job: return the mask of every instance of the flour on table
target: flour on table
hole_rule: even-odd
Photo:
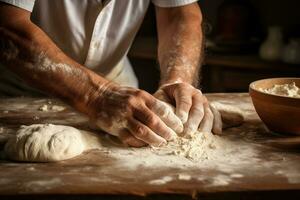
[[[197,163],[209,160],[213,160],[226,159],[235,152],[239,150],[240,146],[232,143],[232,142],[208,132],[197,132],[192,135],[184,136],[175,136],[175,138],[166,145],[158,148],[151,147],[147,147],[140,149],[126,148],[126,151],[123,145],[109,144],[105,147],[102,144],[99,136],[95,134],[67,126],[47,124],[35,124],[28,126],[23,126],[18,130],[16,135],[8,140],[5,146],[6,155],[13,160],[39,162],[52,162],[69,159],[79,155],[85,151],[92,149],[106,149],[111,152],[126,153],[133,155],[137,152],[141,153],[132,160],[139,160],[135,158],[138,158],[146,165],[152,162],[151,157],[159,161],[162,157],[175,156],[172,158],[180,158],[183,160],[183,164],[188,161]],[[232,121],[231,125],[239,125],[243,120],[243,116],[238,112],[221,106],[217,104],[215,106],[222,110],[221,114],[224,115],[223,120],[228,118]],[[141,158],[149,158],[144,160]]]
[[[39,108],[40,111],[48,111],[48,105],[44,104],[46,105],[43,105],[40,107]]]
[[[173,179],[173,178],[169,176],[166,176],[162,177],[162,178],[149,181],[149,184],[156,185],[162,185],[172,181]]]
[[[266,89],[259,88],[260,91],[270,94],[284,96],[298,98],[300,98],[300,88],[298,87],[297,86],[295,82],[293,82],[289,84],[275,84],[273,87]]]
[[[42,105],[40,108],[39,106],[39,111],[47,112],[48,111],[55,111],[57,112],[65,110],[65,107],[56,105],[49,105],[46,104]]]
[[[179,136],[175,137],[172,141],[169,141],[167,145],[157,148],[153,147],[153,152],[160,155],[174,155],[183,157],[195,162],[200,162],[206,160],[216,160],[221,158],[219,157],[227,157],[227,154],[229,154],[236,150],[236,148],[232,149],[233,144],[229,141],[222,138],[220,136],[214,135],[210,132],[200,132],[198,131],[193,134],[185,136]],[[241,110],[233,106],[226,105],[216,102],[212,102],[211,105],[219,111],[222,117],[223,124],[223,128],[231,127],[241,125],[244,121],[244,117]]]
[[[36,124],[28,126],[21,126],[14,138],[12,136],[5,145],[4,150],[9,159],[21,161],[40,162],[50,162],[64,160],[72,158],[79,155],[86,150],[94,148],[99,148],[100,144],[98,143],[98,139],[94,139],[95,136],[89,134],[89,133],[81,131],[75,128],[67,126],[47,124]]]
[[[173,155],[180,156],[184,157],[193,161],[201,161],[209,159],[216,159],[221,152],[222,155],[227,147],[224,143],[220,137],[216,136],[211,133],[205,132],[197,132],[191,136],[183,137],[179,137],[179,136],[172,141],[168,142],[168,144],[164,146],[157,148],[152,147],[154,151],[152,152],[162,155]]]

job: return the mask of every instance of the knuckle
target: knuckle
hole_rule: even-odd
[[[196,94],[202,97],[203,95],[201,91],[202,90],[196,89],[195,90]]]
[[[192,102],[190,98],[185,97],[180,100],[180,104],[184,106],[191,106],[192,104]]]
[[[181,83],[179,86],[180,88],[186,90],[190,91],[195,89],[191,84],[187,83]]]
[[[158,122],[157,118],[153,115],[152,114],[147,116],[147,120],[146,120],[148,125],[152,127],[153,127],[157,126]]]
[[[200,106],[195,106],[194,108],[194,112],[199,113],[197,114],[203,115],[204,113],[203,107],[199,105]]]
[[[136,106],[137,100],[135,96],[130,95],[127,99],[127,103],[126,101],[127,106],[133,107],[135,104]]]
[[[146,129],[142,126],[138,125],[135,129],[135,135],[139,138],[143,138],[147,137],[148,133]]]
[[[198,93],[193,97],[195,101],[199,103],[204,104],[208,102],[205,96],[200,93]]]
[[[190,87],[190,84],[183,82],[182,84],[181,82],[179,86],[182,87]]]
[[[146,97],[147,97],[147,93],[145,91],[141,90],[137,90],[135,94],[136,97],[138,98],[142,98],[142,99]]]

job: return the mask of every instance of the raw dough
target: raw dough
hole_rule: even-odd
[[[92,134],[84,131],[81,131],[75,128],[67,126],[47,124],[35,124],[28,126],[22,126],[17,132],[16,136],[9,139],[4,148],[5,152],[9,159],[20,161],[41,162],[48,162],[59,161],[69,159],[79,155],[84,151],[89,149],[102,147],[101,146],[99,138]]]
[[[20,161],[41,162],[54,162],[69,159],[79,155],[87,150],[94,149],[100,149],[103,147],[99,136],[90,132],[79,130],[75,128],[67,126],[47,124],[34,124],[29,126],[23,126],[18,130],[16,135],[8,140],[5,146],[5,153],[9,159]],[[197,132],[193,137],[178,137],[173,141],[169,142],[166,146],[154,149],[158,154],[173,154],[185,157],[194,161],[199,161],[212,158],[218,156],[224,156],[226,146],[218,136],[215,136],[211,133],[203,133]],[[239,125],[244,121],[244,117],[239,109],[232,106],[220,104],[221,103],[211,103],[221,114],[226,127]]]
[[[177,136],[173,141],[169,141],[167,145],[157,148],[152,147],[154,150],[154,152],[160,155],[174,155],[184,157],[192,161],[197,162],[201,162],[207,160],[217,160],[230,154],[236,149],[232,142],[225,140],[221,137],[213,134],[210,132],[202,132],[198,131],[191,135],[181,136]],[[240,125],[244,122],[244,117],[241,110],[239,108],[229,105],[217,102],[211,102],[210,105],[216,109],[221,115],[223,128],[227,128]]]
[[[244,121],[244,117],[242,111],[237,107],[217,102],[211,102],[211,106],[212,106],[217,110],[218,110],[221,115],[222,121],[223,129],[226,128],[237,126],[241,125]]]

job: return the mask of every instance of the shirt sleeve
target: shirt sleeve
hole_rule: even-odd
[[[155,6],[162,7],[175,7],[182,6],[193,3],[199,1],[197,0],[152,0],[152,2]]]
[[[13,5],[14,6],[24,9],[30,12],[32,12],[35,1],[36,0],[0,0],[0,2],[2,2]]]

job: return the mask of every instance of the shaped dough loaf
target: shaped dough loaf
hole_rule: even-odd
[[[90,149],[90,145],[87,145],[86,140],[86,134],[79,130],[75,128],[67,126],[47,124],[36,124],[28,126],[23,126],[17,131],[16,136],[9,139],[6,144],[4,150],[9,159],[20,161],[41,162],[51,162],[64,160],[72,158],[81,154],[84,150]]]

